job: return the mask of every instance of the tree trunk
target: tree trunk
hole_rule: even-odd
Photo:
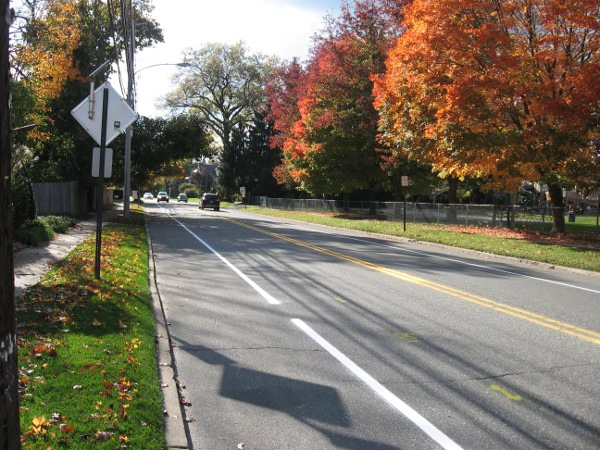
[[[14,292],[14,267],[12,243],[13,237],[13,230],[10,192],[11,180],[11,152],[9,134],[10,129],[9,110],[9,63],[8,52],[9,46],[8,19],[9,0],[0,0],[0,158],[0,450],[11,450],[20,449],[20,427],[18,393],[18,370],[16,328],[16,316]]]
[[[343,194],[343,208],[345,212],[349,212],[350,208],[349,207],[349,194],[345,192]]]
[[[563,194],[561,186],[557,184],[550,184],[548,185],[552,208],[553,221],[553,225],[552,232],[565,233],[565,222],[564,211]]]
[[[457,222],[457,218],[456,203],[458,202],[457,195],[458,188],[459,182],[458,178],[452,177],[448,177],[448,204],[449,202],[447,220],[449,224],[453,224]]]

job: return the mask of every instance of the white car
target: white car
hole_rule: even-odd
[[[146,192],[143,196],[143,200],[153,200],[154,198],[153,194],[150,192]]]

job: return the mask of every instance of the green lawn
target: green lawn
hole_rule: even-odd
[[[87,449],[91,447],[99,449],[133,448],[140,449],[161,449],[165,447],[162,401],[155,355],[154,326],[151,297],[148,284],[148,251],[142,211],[134,207],[132,215],[136,224],[120,224],[103,227],[101,281],[94,277],[95,236],[91,236],[32,288],[18,304],[21,425],[24,449],[52,448]]]

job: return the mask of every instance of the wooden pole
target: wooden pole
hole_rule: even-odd
[[[9,19],[12,15],[9,5],[9,0],[0,0],[0,450],[20,450],[20,426],[18,392],[18,360],[16,330],[16,317],[14,279],[14,264],[12,243],[13,235],[11,196],[11,161],[12,153],[10,143],[9,86]]]

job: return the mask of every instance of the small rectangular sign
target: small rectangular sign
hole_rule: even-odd
[[[110,178],[112,175],[112,160],[113,152],[112,148],[105,148],[105,157],[104,174],[104,178]],[[92,172],[92,177],[99,177],[100,161],[100,147],[93,147]]]
[[[401,185],[405,187],[408,186],[409,186],[409,177],[407,176],[401,176]]]

